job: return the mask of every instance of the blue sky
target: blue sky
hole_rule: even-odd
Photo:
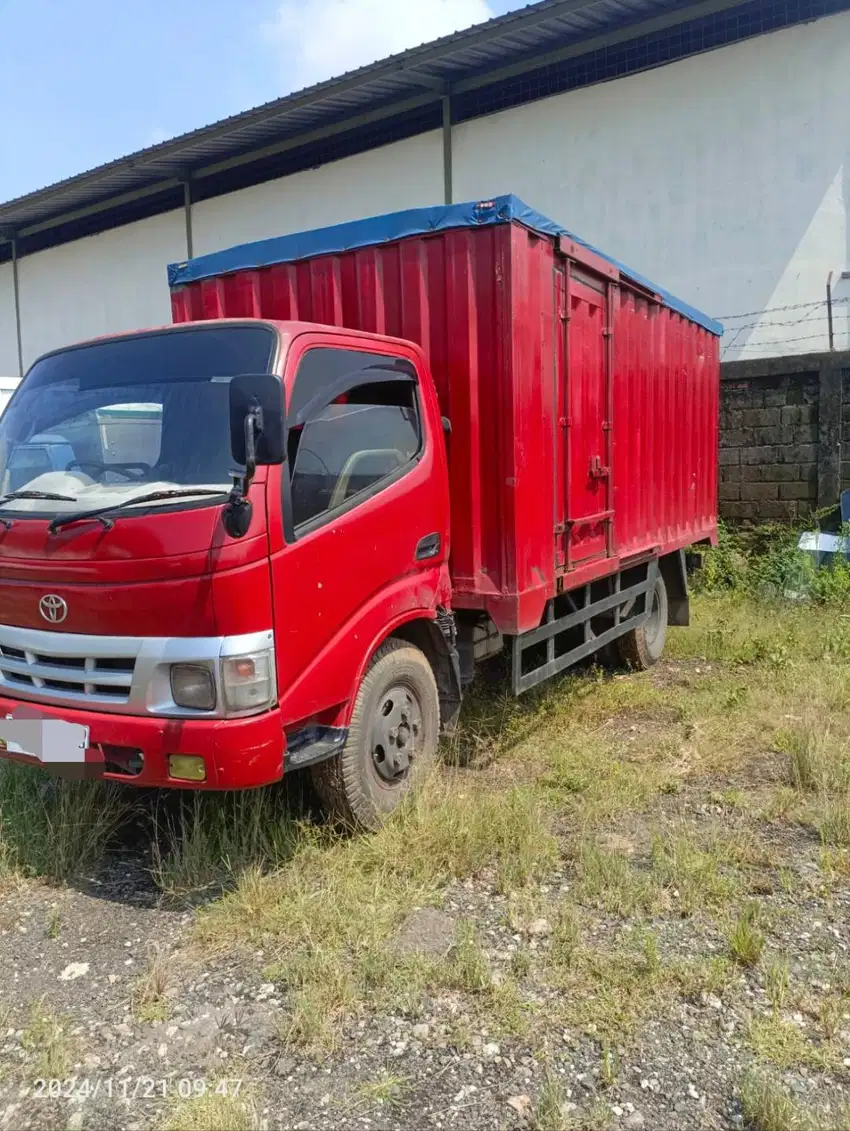
[[[19,196],[151,144],[227,116],[402,49],[522,6],[521,0],[140,0],[0,0],[0,92],[2,143],[0,150],[0,202]]]

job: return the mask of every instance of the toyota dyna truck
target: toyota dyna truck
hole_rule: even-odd
[[[519,694],[599,651],[614,649],[636,669],[657,661],[668,625],[689,621],[684,547],[716,539],[720,325],[510,196],[475,203],[408,211],[232,248],[168,267],[174,324],[53,350],[33,363],[0,419],[0,754],[51,770],[150,786],[224,790],[263,786],[307,766],[328,809],[352,825],[374,829],[435,760],[440,732],[452,726],[478,661],[507,649],[512,690]],[[47,462],[21,455],[50,447]]]

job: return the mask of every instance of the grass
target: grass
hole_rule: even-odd
[[[112,784],[89,781],[70,782],[53,779],[37,768],[12,762],[0,762],[0,879],[15,874],[34,877],[43,877],[62,882],[98,865],[117,829],[128,817],[131,804],[127,793]]]
[[[689,915],[706,908],[715,909],[725,906],[738,890],[738,878],[725,870],[731,864],[728,846],[719,840],[707,847],[698,845],[692,833],[676,829],[654,839],[652,851],[653,871],[657,880],[667,892],[673,894],[676,905],[682,914]]]
[[[576,898],[588,906],[603,909],[624,917],[630,916],[640,912],[651,912],[658,904],[658,892],[651,879],[634,869],[627,858],[621,854],[607,849],[587,836],[579,846],[576,862],[577,881],[575,890]]]
[[[809,821],[817,828],[824,845],[843,849],[850,848],[850,744],[828,719],[809,712],[797,725],[780,732],[777,745],[787,754],[790,786],[805,803]]]
[[[610,677],[600,671],[573,675],[517,701],[476,688],[467,706],[464,723],[448,750],[450,765],[373,837],[351,838],[297,819],[264,794],[194,799],[168,827],[155,874],[162,888],[175,893],[222,882],[231,889],[199,914],[198,939],[203,950],[238,947],[263,949],[287,1001],[281,1037],[320,1056],[337,1046],[344,1024],[367,1008],[416,1011],[424,993],[460,993],[475,1012],[498,1014],[506,1027],[533,1024],[532,993],[541,978],[552,979],[572,996],[565,1013],[603,1035],[634,1022],[662,1001],[727,990],[737,975],[758,965],[765,944],[760,916],[749,903],[728,931],[728,956],[662,961],[632,948],[604,946],[594,955],[582,942],[581,917],[601,912],[634,922],[691,916],[724,924],[740,899],[781,887],[785,861],[762,844],[762,821],[793,823],[815,796],[809,783],[825,780],[814,743],[805,756],[792,754],[796,719],[815,717],[838,736],[850,690],[850,675],[823,662],[826,613],[792,606],[775,618],[746,595],[696,597],[693,629],[670,633],[671,663],[684,666],[685,678],[673,688],[641,674]],[[528,919],[544,914],[554,924],[540,951],[516,950],[510,961],[510,985],[500,996],[474,932],[461,924],[454,953],[446,963],[392,954],[394,937],[414,907],[439,904],[447,884],[480,875]],[[689,819],[665,819],[641,851],[620,851],[608,834],[628,817],[656,827],[662,807],[676,807],[680,794],[698,787],[723,819],[698,827]],[[783,744],[788,771],[783,805],[768,810],[778,785],[747,778],[749,765]],[[541,909],[536,885],[559,860],[565,856],[571,897]],[[839,850],[838,813],[831,823],[819,814],[823,837]]]
[[[132,994],[132,1008],[134,1016],[139,1020],[144,1022],[165,1021],[170,1013],[167,996],[169,977],[167,958],[158,947],[154,947],[148,953],[146,967],[136,980]]]
[[[53,1079],[63,1079],[68,1077],[73,1061],[75,1046],[69,1034],[69,1022],[42,999],[31,1006],[27,1022],[21,1037],[21,1047],[35,1058],[30,1069],[32,1078]]]
[[[809,1112],[795,1101],[780,1083],[762,1073],[750,1072],[743,1079],[740,1092],[741,1108],[744,1126],[752,1131],[813,1131],[814,1126]]]
[[[200,914],[199,939],[204,948],[260,944],[273,958],[274,968],[289,993],[291,1011],[283,1027],[284,1040],[320,1052],[334,1047],[344,1021],[365,1001],[412,1005],[417,994],[439,981],[468,993],[482,992],[490,983],[489,973],[476,939],[462,925],[450,962],[436,963],[392,954],[392,938],[412,909],[438,902],[445,884],[492,867],[496,885],[506,893],[546,874],[556,859],[556,844],[540,801],[526,789],[487,792],[466,785],[462,776],[434,780],[374,836],[353,839],[316,826],[300,826],[297,844],[286,867],[269,873],[253,867],[239,875],[232,892]]]
[[[748,1028],[748,1042],[758,1058],[781,1068],[795,1068],[828,1069],[840,1063],[838,1051],[829,1041],[809,1039],[804,1031],[796,1024],[774,1015],[767,1017],[752,1018]]]
[[[787,1001],[790,977],[789,966],[787,960],[777,958],[772,961],[767,968],[765,975],[765,985],[767,996],[776,1014],[783,1009]]]
[[[359,1100],[371,1106],[378,1105],[390,1108],[397,1108],[403,1104],[410,1087],[407,1076],[392,1072],[385,1068],[376,1080],[362,1082],[355,1088],[355,1095]]]
[[[176,813],[161,807],[156,813],[157,834],[153,842],[153,875],[160,889],[174,897],[233,884],[246,868],[273,868],[283,866],[295,851],[299,837],[299,827],[287,802],[286,791],[279,787],[262,790],[219,794],[197,793],[180,798]]]
[[[759,927],[760,912],[758,904],[752,902],[747,904],[727,934],[727,941],[731,955],[738,964],[747,969],[757,966],[764,950],[765,938]]]
[[[552,981],[562,992],[559,1008],[554,1016],[559,1024],[576,1029],[601,1042],[622,1043],[636,1031],[643,1019],[661,1008],[674,992],[675,980],[638,939],[635,945],[622,945],[609,948],[578,948],[574,953],[568,970],[552,970]]]
[[[161,1131],[257,1131],[262,1126],[253,1106],[249,1100],[210,1091],[202,1096],[178,1101],[173,1105],[160,1126]]]
[[[565,1126],[565,1117],[563,1109],[566,1102],[566,1097],[564,1085],[553,1071],[547,1067],[532,1118],[532,1126],[535,1131],[562,1131]]]
[[[749,1131],[850,1131],[850,1108],[846,1107],[829,1111],[817,1111],[801,1105],[776,1078],[763,1072],[751,1070],[743,1079],[740,1090],[741,1112],[745,1128]]]

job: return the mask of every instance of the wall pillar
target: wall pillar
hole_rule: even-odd
[[[15,236],[11,237],[12,259],[13,287],[16,334],[18,366],[18,376],[22,378],[24,374],[22,338],[21,308],[17,248],[17,241]]]
[[[444,203],[448,205],[453,203],[453,171],[452,164],[453,160],[452,145],[452,112],[450,95],[447,91],[441,98],[442,106],[443,169],[444,185]]]
[[[193,258],[193,246],[191,185],[191,179],[187,176],[183,183],[184,191],[184,208],[186,239],[186,253],[187,259]]]
[[[818,414],[819,428],[818,443],[817,502],[818,508],[833,506],[838,499],[841,485],[842,431],[842,367],[838,358],[823,357],[820,364]]]

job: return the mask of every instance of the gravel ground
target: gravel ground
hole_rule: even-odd
[[[270,956],[261,951],[205,955],[192,937],[195,911],[160,898],[146,868],[145,846],[121,849],[98,875],[62,887],[27,880],[8,889],[0,903],[0,1129],[145,1129],[162,1127],[351,1129],[484,1128],[714,1129],[743,1127],[738,1084],[756,1054],[752,1026],[762,1021],[806,1037],[808,1051],[772,1054],[775,1072],[806,1109],[850,1103],[850,884],[845,876],[824,877],[818,839],[801,824],[775,822],[758,825],[760,852],[747,869],[749,892],[757,894],[763,914],[764,956],[752,967],[727,961],[717,985],[699,978],[677,985],[663,977],[642,1007],[638,997],[657,971],[728,956],[728,936],[718,917],[676,910],[677,890],[664,912],[617,913],[583,900],[580,944],[587,964],[604,955],[629,955],[641,978],[567,982],[552,973],[560,907],[575,896],[576,871],[569,857],[517,906],[486,872],[448,887],[441,908],[416,911],[386,952],[390,963],[400,951],[450,955],[460,924],[473,924],[496,988],[509,984],[519,1004],[511,1016],[472,994],[447,991],[427,996],[406,1014],[361,1009],[346,1023],[339,1048],[323,1059],[307,1055],[282,1039],[287,993],[267,976]],[[636,875],[651,865],[652,837],[667,826],[698,841],[726,833],[741,820],[717,796],[742,783],[715,775],[662,798],[649,823],[633,814],[609,829],[609,847],[628,859]],[[594,1012],[605,992],[630,1018],[611,1032]],[[153,1009],[139,1008],[139,991],[159,970],[166,986]],[[201,1118],[189,1098],[203,1094],[223,1100],[219,1114]],[[787,962],[788,991],[770,989],[768,971],[773,961]],[[624,742],[654,721],[616,720]],[[667,665],[654,677],[672,687],[683,678],[681,666]],[[757,773],[771,775],[769,758]],[[586,997],[590,1013],[576,1011]]]

